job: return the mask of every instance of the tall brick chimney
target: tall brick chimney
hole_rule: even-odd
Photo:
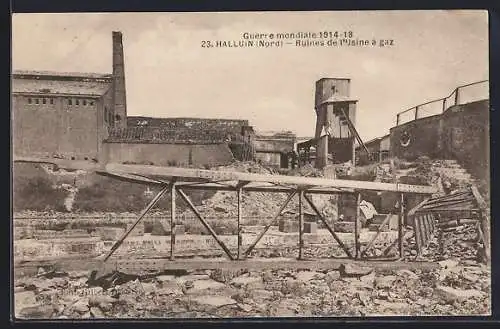
[[[127,124],[127,116],[126,93],[125,77],[124,56],[122,38],[122,33],[118,31],[113,31],[112,34],[113,60],[113,93],[114,115],[114,126],[120,128],[126,128]]]

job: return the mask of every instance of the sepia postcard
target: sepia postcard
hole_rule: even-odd
[[[12,14],[11,126],[12,130],[12,238],[13,294],[12,317],[15,321],[45,319],[165,319],[414,316],[482,316],[491,314],[488,15],[486,11],[460,10],[425,11],[217,12]]]

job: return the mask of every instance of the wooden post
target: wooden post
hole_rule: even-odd
[[[352,164],[354,168],[356,165],[356,140],[353,136],[352,139]],[[370,154],[369,153],[367,154],[368,158],[370,158]]]
[[[476,186],[474,185],[470,188],[478,205],[480,210],[480,222],[478,226],[480,235],[482,232],[483,248],[483,261],[488,264],[490,263],[491,259],[491,255],[490,244],[491,240],[490,225],[490,212],[489,208],[487,204],[480,194]]]
[[[298,259],[301,260],[302,258],[303,238],[303,228],[304,216],[303,207],[304,191],[300,189],[299,196],[299,252]]]
[[[400,210],[398,224],[398,233],[399,253],[401,258],[405,257],[404,256],[404,248],[403,244],[404,234],[404,195],[402,192],[400,195]]]
[[[242,188],[237,189],[237,203],[238,209],[237,230],[237,235],[238,233],[237,240],[237,259],[239,260],[240,259],[242,240],[241,231],[242,211]]]
[[[442,105],[442,111],[443,113],[446,109],[446,98],[445,98],[441,101],[443,102]]]
[[[414,119],[417,120],[418,118],[419,106],[416,106],[415,109],[415,114]]]
[[[176,238],[175,232],[176,210],[176,192],[175,183],[170,184],[171,205],[170,227],[171,234],[170,239],[170,260],[174,260],[175,258],[175,236]]]
[[[400,114],[397,114],[396,126],[400,125],[399,124],[400,118]]]
[[[413,216],[413,220],[414,226],[413,224],[414,230],[415,241],[417,252],[417,256],[420,255],[421,252],[423,247],[422,248],[421,236],[420,223],[419,223],[421,216],[420,214],[417,214]],[[398,227],[399,229],[399,225],[398,223]]]
[[[360,210],[361,194],[357,193],[356,211],[354,239],[355,239],[354,243],[355,247],[355,259],[358,259],[360,255],[360,245],[359,241],[360,235]]]
[[[458,105],[460,100],[459,95],[459,88],[456,88],[455,91],[455,105]]]

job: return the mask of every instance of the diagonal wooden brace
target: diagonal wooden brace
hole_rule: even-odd
[[[372,239],[368,244],[366,248],[362,251],[361,255],[362,257],[366,255],[367,252],[372,246],[382,231],[383,227],[388,223],[391,218],[391,214],[388,214],[381,224],[379,226],[375,235]]]
[[[105,257],[103,262],[106,262],[109,258],[118,248],[132,231],[148,212],[151,208],[153,208],[164,194],[169,190],[169,186],[164,186],[162,190],[156,195],[154,199],[150,201],[150,202],[142,212],[135,222],[131,225],[118,241],[111,247],[111,249]]]
[[[322,221],[328,230],[335,240],[341,247],[350,259],[351,257],[352,259],[352,255],[349,250],[341,240],[330,226],[326,220],[317,208],[309,197],[308,195],[304,195],[305,200],[306,200]]]
[[[231,252],[227,247],[222,240],[219,239],[216,233],[211,227],[205,220],[196,208],[192,202],[189,198],[180,187],[177,190],[179,194],[189,207],[204,226],[209,232],[219,245],[224,251],[226,253],[230,260],[234,260],[234,258]]]
[[[280,208],[278,212],[268,225],[267,225],[261,233],[256,239],[244,253],[245,258],[251,252],[262,238],[272,225],[274,225],[276,221],[282,213],[285,208],[291,200],[297,193],[297,191],[292,191],[294,192],[290,193],[288,197],[284,203]]]
[[[383,252],[382,254],[385,256],[387,256],[392,249],[399,243],[399,239],[395,239]],[[405,231],[403,237],[403,241],[406,237],[409,239],[410,239],[415,235],[414,231],[412,234],[411,232],[413,231]],[[411,234],[408,234],[409,233]]]

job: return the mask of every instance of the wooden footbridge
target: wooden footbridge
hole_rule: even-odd
[[[299,229],[297,242],[298,248],[297,262],[306,261],[303,256],[304,238],[303,239],[304,205],[308,204],[324,224],[334,240],[344,251],[347,259],[355,261],[368,261],[366,253],[380,233],[376,234],[366,248],[362,250],[360,240],[361,220],[360,211],[361,191],[385,191],[399,194],[398,239],[386,249],[383,254],[387,255],[389,250],[397,246],[398,257],[389,259],[393,261],[404,257],[404,245],[406,216],[415,214],[404,208],[406,196],[410,194],[418,194],[430,197],[437,192],[435,188],[427,186],[347,180],[258,174],[144,165],[136,165],[112,163],[104,164],[56,159],[24,158],[15,158],[14,162],[47,163],[63,169],[93,171],[101,175],[136,183],[159,186],[161,190],[138,215],[137,219],[115,243],[100,261],[106,263],[138,224],[164,195],[169,195],[171,208],[170,219],[170,259],[161,261],[162,267],[177,262],[175,249],[176,195],[180,197],[203,225],[224,252],[229,261],[253,261],[249,255],[269,229],[277,222],[292,198],[298,197],[299,205],[298,225]],[[186,191],[195,189],[204,190],[231,191],[237,194],[237,210],[238,240],[236,252],[232,252],[218,236],[190,199]],[[242,204],[242,192],[288,193],[288,196],[278,211],[250,245],[243,251],[241,240],[241,221],[244,211]],[[354,250],[350,249],[338,236],[310,197],[315,194],[350,194],[355,196],[357,201],[354,234]],[[426,209],[421,203],[420,209]],[[321,264],[326,264],[324,259]],[[197,266],[194,262],[191,266]]]

